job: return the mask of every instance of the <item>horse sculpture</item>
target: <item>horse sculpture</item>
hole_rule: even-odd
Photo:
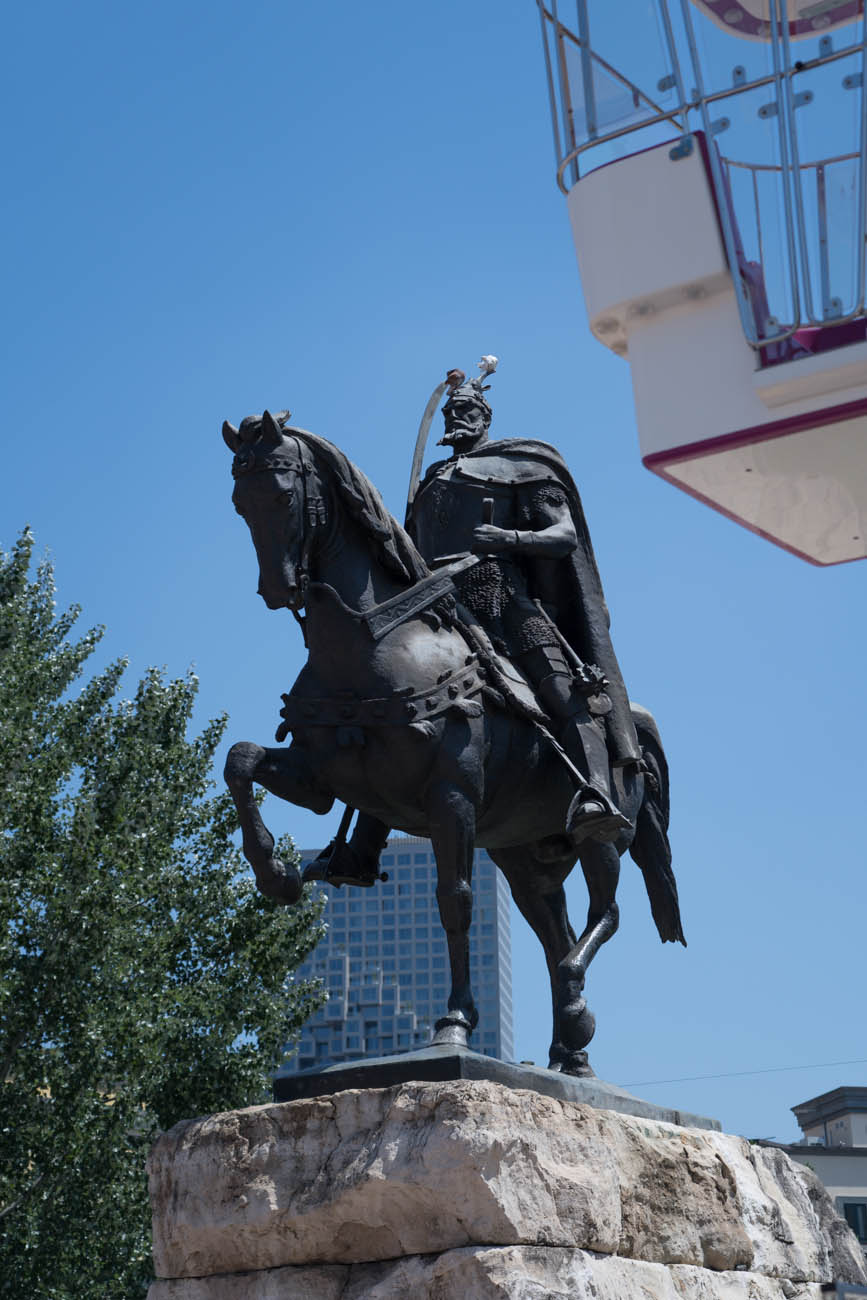
[[[297,805],[325,814],[336,799],[407,833],[431,838],[437,865],[437,901],[449,951],[451,986],[447,1009],[435,1028],[434,1042],[467,1045],[478,1018],[469,979],[469,933],[472,910],[471,875],[474,846],[483,846],[506,877],[516,904],[544,946],[554,1009],[549,1068],[575,1075],[592,1074],[585,1051],[596,1026],[583,994],[587,968],[598,950],[617,930],[619,858],[628,848],[643,873],[660,939],[684,942],[667,838],[669,774],[655,721],[645,709],[631,706],[644,762],[611,771],[611,792],[631,826],[610,843],[585,841],[575,848],[563,830],[575,785],[553,738],[528,710],[516,709],[492,681],[483,649],[456,614],[449,574],[431,571],[364,475],[330,442],[266,413],[222,430],[234,457],[234,506],[250,528],[259,563],[259,591],[270,609],[289,608],[302,625],[309,658],[286,699],[280,736],[293,732],[289,747],[235,743],[224,772],[238,811],[245,853],[262,893],[288,904],[298,901],[304,884],[298,870],[274,857],[274,840],[263,821],[253,794],[254,783]],[[563,882],[579,859],[590,892],[586,926],[577,937],[568,918]]]

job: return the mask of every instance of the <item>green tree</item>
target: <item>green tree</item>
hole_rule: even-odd
[[[151,1272],[150,1227],[144,1160],[153,1136],[180,1119],[267,1100],[269,1077],[284,1047],[323,998],[318,986],[289,977],[321,935],[320,905],[307,897],[297,909],[281,908],[257,894],[233,844],[234,810],[227,794],[212,794],[211,768],[226,719],[213,720],[195,740],[186,738],[196,692],[195,677],[166,682],[158,671],[147,672],[130,701],[116,698],[124,662],[114,663],[72,691],[102,631],[70,639],[79,609],[56,614],[52,567],[45,561],[31,580],[32,536],[26,531],[9,554],[0,552],[0,1120],[0,1295],[21,1300],[120,1300],[143,1296]]]

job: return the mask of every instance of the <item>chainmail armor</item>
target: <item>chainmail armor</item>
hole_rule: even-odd
[[[498,649],[510,654],[521,655],[537,648],[559,646],[559,641],[555,631],[528,596],[520,573],[514,571],[513,566],[496,558],[486,558],[460,576],[457,581],[461,602],[482,622]]]
[[[528,528],[535,526],[537,514],[546,505],[554,506],[559,509],[565,506],[567,502],[566,494],[559,485],[552,483],[546,483],[535,490],[529,500],[525,499],[520,510],[521,522]]]
[[[510,620],[512,627],[511,645],[515,654],[520,655],[537,648],[546,647],[557,647],[559,653],[559,640],[547,620],[537,613],[523,618]],[[562,660],[562,651],[559,656]]]
[[[459,577],[457,583],[461,600],[483,624],[500,620],[515,595],[514,585],[502,564],[495,559],[484,559]]]

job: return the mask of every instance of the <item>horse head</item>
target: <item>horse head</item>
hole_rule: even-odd
[[[313,535],[326,521],[323,489],[312,453],[302,437],[285,428],[290,412],[283,411],[274,416],[266,410],[262,416],[247,416],[237,429],[227,421],[223,424],[223,438],[234,455],[232,470],[235,481],[232,499],[236,510],[248,523],[259,564],[259,592],[270,609],[301,610],[306,600]]]

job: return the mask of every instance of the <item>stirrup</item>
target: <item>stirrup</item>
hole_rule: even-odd
[[[349,844],[332,840],[320,854],[303,869],[303,882],[318,880],[338,888],[344,884],[360,887],[369,888],[379,882],[387,882],[389,873],[378,871],[378,855],[372,870],[366,867]]]
[[[611,799],[591,787],[585,787],[576,793],[570,804],[566,820],[566,827],[576,845],[589,838],[599,842],[611,842],[625,831],[631,831],[633,827],[629,819],[616,808]],[[599,805],[598,809],[589,810],[586,806],[594,803]]]

